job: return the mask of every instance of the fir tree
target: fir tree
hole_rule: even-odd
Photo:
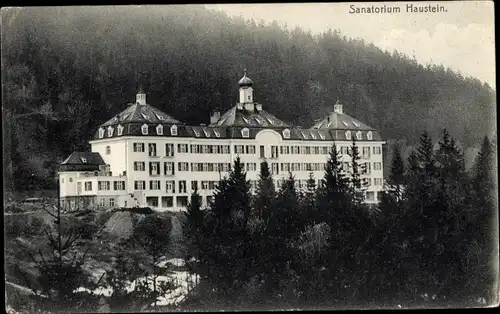
[[[394,196],[397,201],[400,201],[402,197],[402,187],[404,183],[404,175],[405,169],[404,162],[402,158],[399,145],[395,144],[394,148],[391,162],[390,173],[388,177],[389,189]]]
[[[264,160],[261,165],[259,177],[258,186],[255,204],[254,206],[258,213],[258,217],[263,221],[267,221],[269,218],[271,207],[275,197],[276,191],[271,172],[270,172],[268,163]]]
[[[351,174],[351,187],[354,198],[354,202],[356,206],[360,206],[364,200],[364,191],[362,182],[361,175],[365,170],[366,172],[366,167],[360,163],[361,157],[359,152],[359,148],[356,144],[355,136],[354,138],[353,136],[351,150],[350,148],[351,166],[352,171]]]
[[[244,284],[248,281],[251,271],[247,262],[248,258],[253,254],[251,250],[249,232],[247,223],[250,215],[250,198],[249,185],[239,157],[237,157],[228,177],[222,180],[214,194],[214,200],[212,205],[205,216],[200,251],[200,261],[209,281],[209,285],[215,294],[230,299],[237,295]]]
[[[188,263],[191,267],[195,268],[199,261],[200,250],[202,233],[204,220],[204,213],[201,207],[201,196],[199,195],[197,186],[191,195],[189,205],[188,203],[186,214],[185,212],[186,219],[183,230],[184,236],[188,243],[188,250],[186,258],[189,262],[193,256],[195,259],[195,263]]]

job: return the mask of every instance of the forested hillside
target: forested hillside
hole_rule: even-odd
[[[386,140],[404,140],[410,146],[424,129],[435,135],[445,127],[462,143],[466,152],[477,147],[484,136],[493,134],[496,91],[476,79],[464,77],[440,66],[424,66],[403,55],[381,51],[374,45],[342,36],[341,31],[329,31],[320,35],[313,35],[302,29],[285,29],[277,25],[231,18],[198,6],[161,7],[119,7],[57,8],[53,7],[12,9],[2,12],[2,72],[4,131],[4,168],[14,183],[10,188],[29,189],[35,186],[49,187],[54,184],[53,173],[55,165],[73,151],[87,149],[90,136],[98,125],[126,107],[126,103],[134,100],[137,87],[141,83],[148,94],[148,103],[187,123],[207,123],[212,109],[226,110],[237,101],[237,82],[245,67],[255,83],[255,97],[267,110],[286,121],[307,127],[326,113],[337,99],[344,103],[345,112],[378,129]]]

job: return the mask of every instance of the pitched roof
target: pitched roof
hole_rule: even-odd
[[[148,104],[142,105],[137,103],[128,105],[130,106],[112,118],[101,125],[102,127],[111,125],[127,123],[133,122],[142,123],[163,123],[182,124],[181,122],[175,119],[163,112],[159,110]]]
[[[68,158],[61,163],[61,165],[84,165],[82,164],[89,165],[104,165],[106,164],[99,153],[93,152],[73,152]]]
[[[290,125],[277,118],[273,115],[263,110],[259,110],[255,109],[254,110],[238,109],[238,105],[236,105],[223,114],[216,123],[210,124],[210,126],[228,126],[251,127],[290,127]]]
[[[333,112],[328,115],[328,116],[321,120],[315,123],[311,128],[314,129],[324,129],[345,130],[375,130],[375,129],[346,114]]]

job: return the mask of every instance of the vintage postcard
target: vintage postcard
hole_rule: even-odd
[[[421,308],[476,308],[499,306],[498,202],[494,9],[492,1],[411,1],[399,2],[282,3],[86,6],[5,7],[1,10],[4,201],[6,312],[11,313],[293,310],[404,309]]]

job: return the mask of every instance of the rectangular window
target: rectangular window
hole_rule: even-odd
[[[148,144],[148,148],[149,156],[151,157],[153,157],[157,156],[156,144],[154,143],[150,143]]]
[[[160,190],[160,181],[158,180],[152,180],[150,181],[149,182],[149,186],[150,190]]]
[[[229,154],[230,152],[230,146],[228,145],[224,145],[222,148],[223,155],[224,154]]]
[[[186,144],[178,144],[178,153],[188,153],[188,145]]]
[[[244,148],[246,149],[246,154],[255,154],[255,146],[253,145],[248,145]]]
[[[246,171],[256,171],[256,163],[246,163]]]
[[[328,153],[328,151],[329,147],[325,146],[323,147],[321,147],[321,154],[323,155],[327,155]]]
[[[373,154],[376,155],[380,155],[381,153],[381,147],[379,146],[375,147],[373,147]]]
[[[166,191],[170,193],[174,193],[175,191],[175,181],[166,181]]]
[[[380,162],[374,162],[374,170],[382,170],[382,163]]]
[[[110,155],[111,153],[111,147],[110,146],[106,146],[106,155]]]
[[[382,178],[374,178],[374,185],[377,186],[382,186],[383,180]]]
[[[178,170],[181,171],[189,171],[188,163],[186,162],[178,162]]]
[[[375,196],[374,192],[370,191],[367,191],[366,194],[366,200],[370,201],[375,200]]]
[[[271,158],[277,158],[279,157],[278,152],[278,146],[271,146]]]
[[[100,198],[99,201],[99,207],[104,207],[105,205],[105,199],[104,198]]]
[[[370,147],[363,147],[362,150],[363,158],[370,158]]]
[[[114,181],[114,190],[125,190],[125,181]]]
[[[175,173],[174,168],[174,162],[164,162],[164,174],[167,175],[173,175]]]
[[[182,180],[183,181],[179,181],[179,193],[186,193],[186,181]]]
[[[145,188],[145,181],[134,181],[134,189],[137,190],[144,190]]]
[[[204,154],[208,154],[209,152],[208,145],[202,145],[202,153]]]
[[[341,149],[341,154],[347,155],[348,153],[348,147],[344,146],[342,146]]]
[[[208,190],[209,186],[209,182],[207,181],[201,181],[201,189],[204,190]]]
[[[174,156],[174,144],[168,143],[166,144],[165,145],[165,156],[169,156],[170,157]]]
[[[145,147],[144,143],[133,143],[133,151],[136,152],[144,152],[144,147]]]
[[[98,190],[110,190],[110,182],[108,181],[98,181]]]
[[[275,174],[279,174],[279,164],[277,163],[272,163],[272,173]]]
[[[115,199],[114,198],[110,198],[109,201],[109,205],[110,207],[114,207],[115,205]]]
[[[235,145],[235,153],[238,154],[243,154],[244,152],[244,145]]]
[[[197,189],[198,185],[198,181],[191,181],[191,189],[193,190]]]
[[[145,171],[145,162],[134,162],[134,171]]]
[[[203,163],[202,167],[202,171],[204,172],[208,172],[208,163]]]
[[[150,175],[160,175],[160,162],[149,162],[149,171]]]
[[[85,191],[92,191],[92,183],[91,181],[89,182],[85,182]]]

